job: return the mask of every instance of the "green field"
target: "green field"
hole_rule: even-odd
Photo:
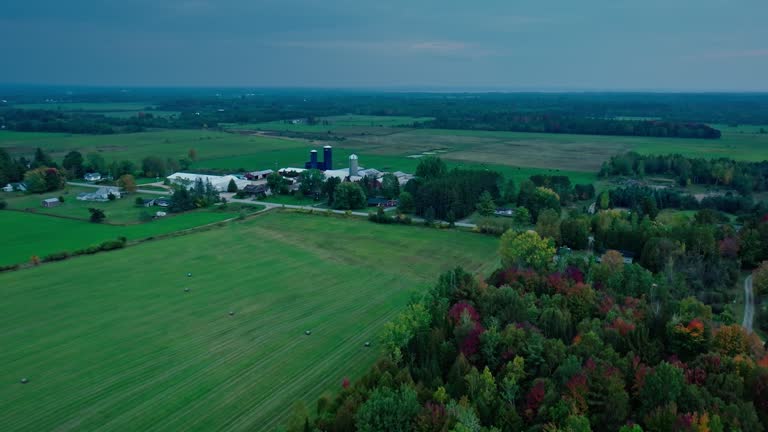
[[[251,129],[267,131],[324,133],[330,130],[334,133],[344,135],[369,128],[400,127],[406,127],[411,125],[415,122],[421,122],[433,119],[429,117],[380,116],[349,115],[335,116],[319,118],[320,124],[309,125],[304,121],[294,124],[290,120],[248,124],[230,124],[226,126],[229,129]]]
[[[147,108],[154,109],[151,104],[139,102],[50,102],[48,103],[35,103],[14,105],[14,108],[21,109],[39,109],[65,111],[84,111],[97,113],[113,111],[127,111],[146,110]]]
[[[0,275],[3,299],[0,305],[0,418],[3,431],[141,430],[146,431],[270,430],[283,423],[294,401],[303,400],[311,407],[321,393],[338,389],[344,376],[354,379],[367,370],[379,353],[376,341],[382,325],[403,307],[412,293],[419,292],[435,281],[436,275],[460,263],[469,270],[486,272],[496,266],[497,239],[476,234],[411,227],[377,225],[361,220],[287,213],[270,213],[222,228]],[[31,381],[25,385],[18,383],[23,376]],[[372,348],[363,347],[365,341],[375,342]]]
[[[153,236],[175,232],[236,217],[237,213],[232,211],[204,210],[169,216],[147,223],[125,226],[117,226],[55,217],[32,213],[0,210],[0,223],[3,227],[3,236],[0,245],[0,265],[7,265],[28,262],[33,254],[42,257],[51,253],[69,252],[123,236],[131,240],[137,240]]]

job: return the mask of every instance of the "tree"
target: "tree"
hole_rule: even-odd
[[[651,220],[655,220],[659,212],[656,202],[655,198],[646,195],[641,201],[641,206],[642,214],[648,216]]]
[[[560,197],[551,189],[543,187],[537,187],[531,196],[526,207],[530,210],[534,222],[538,220],[538,217],[541,212],[546,209],[551,209],[559,212],[561,208],[560,205]]]
[[[267,184],[273,194],[279,194],[283,193],[283,187],[286,183],[286,181],[278,172],[273,172],[267,176]]]
[[[682,370],[666,362],[662,362],[646,377],[641,393],[641,400],[642,406],[646,413],[657,407],[665,405],[672,402],[676,402],[682,393],[685,385],[684,378]]]
[[[516,185],[513,179],[509,179],[506,183],[504,187],[503,194],[503,198],[504,202],[511,204],[515,204],[517,200],[517,190]]]
[[[56,167],[55,163],[49,154],[45,152],[40,148],[36,148],[32,164],[32,168],[47,167]]]
[[[239,190],[238,189],[237,185],[234,179],[231,179],[228,184],[227,188],[227,192],[234,193],[235,193]]]
[[[418,177],[428,180],[439,178],[444,176],[447,172],[447,166],[439,157],[433,156],[427,156],[419,160],[415,174]]]
[[[100,154],[93,152],[86,154],[87,165],[87,169],[92,172],[102,173],[107,171],[107,167],[105,159]]]
[[[323,193],[327,196],[327,201],[329,206],[333,205],[335,194],[335,189],[342,181],[337,177],[329,177],[323,184],[322,189]]]
[[[541,238],[535,231],[527,231],[522,233],[518,233],[512,230],[509,230],[502,235],[500,245],[500,253],[502,260],[502,264],[506,267],[514,266],[532,268],[535,270],[544,270],[548,268],[552,262],[553,257],[555,253],[555,248],[552,239],[547,239]]]
[[[71,151],[65,155],[62,164],[63,168],[67,170],[69,174],[70,178],[81,178],[84,173],[84,161],[83,157],[81,153],[77,151]]]
[[[546,209],[541,213],[537,222],[535,230],[541,237],[554,239],[555,243],[560,243],[561,238],[560,234],[561,222],[560,214],[554,210],[550,209]]]
[[[192,162],[197,161],[197,153],[196,149],[192,148],[188,150],[188,157]]]
[[[340,183],[335,189],[334,194],[334,208],[351,210],[364,208],[366,204],[366,196],[362,189],[357,183],[349,182]]]
[[[516,208],[513,218],[513,222],[516,226],[521,227],[530,225],[531,221],[530,213],[526,207],[521,207]]]
[[[768,293],[768,261],[763,261],[758,268],[753,271],[753,290],[755,296],[760,296]]]
[[[448,222],[450,228],[456,227],[455,226],[456,218],[454,212],[451,210],[450,209],[446,217],[446,222]]]
[[[158,177],[166,175],[166,169],[165,162],[161,158],[154,156],[150,156],[142,159],[142,171],[146,177]]]
[[[27,191],[34,193],[42,193],[59,189],[65,184],[64,178],[56,168],[42,167],[41,167],[25,172],[24,180],[27,185]]]
[[[400,188],[399,181],[395,175],[390,173],[388,173],[383,176],[382,180],[382,184],[381,191],[384,197],[388,199],[393,199],[397,198],[400,194]]]
[[[94,208],[89,208],[90,216],[90,221],[94,223],[100,223],[107,217],[102,209]]]
[[[415,204],[414,199],[412,194],[404,191],[400,194],[399,199],[398,209],[403,213],[413,213],[415,209]]]
[[[430,207],[426,209],[424,216],[425,221],[425,225],[430,226],[434,225],[435,219],[435,211],[433,207]]]
[[[561,222],[560,227],[561,240],[563,244],[575,249],[586,249],[589,244],[589,220],[582,218],[568,218]]]
[[[714,340],[714,347],[724,354],[731,357],[746,354],[749,348],[748,338],[746,332],[742,326],[738,324],[733,324],[728,326],[724,326],[719,329],[715,335]]]
[[[417,399],[416,391],[412,388],[407,386],[403,386],[398,390],[393,390],[387,387],[376,388],[371,394],[369,398],[359,409],[355,417],[355,426],[359,432],[377,432],[381,431],[408,432],[413,430],[412,424],[420,409],[420,405]]]
[[[122,188],[126,191],[131,193],[137,191],[137,186],[133,175],[129,174],[124,174],[117,180],[117,185]]]
[[[483,216],[490,216],[494,214],[496,208],[495,204],[491,195],[488,191],[484,191],[480,196],[478,203],[476,204],[476,208],[479,214]]]
[[[321,170],[314,169],[302,171],[299,176],[300,187],[299,189],[302,194],[307,195],[314,195],[319,194],[322,190],[325,177]]]

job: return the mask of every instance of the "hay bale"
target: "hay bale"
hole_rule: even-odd
[[[185,292],[189,292],[190,290],[190,288],[185,288],[184,290]]]
[[[364,345],[366,347],[370,347],[371,345],[371,343],[369,342],[365,342]]]
[[[190,271],[188,274],[187,272],[187,277],[191,277],[192,275],[192,274]]]
[[[310,330],[306,330],[305,333],[305,335],[311,335],[311,331]]]
[[[229,311],[229,315],[232,316],[236,313],[233,311]]]
[[[25,377],[21,379],[21,383],[24,384],[28,383],[29,382],[28,378]]]

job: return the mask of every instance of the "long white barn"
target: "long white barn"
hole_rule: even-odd
[[[214,189],[220,192],[225,192],[231,180],[234,180],[238,188],[241,189],[250,184],[250,182],[246,180],[242,180],[232,175],[221,176],[198,174],[178,172],[167,177],[172,183],[185,185],[192,188],[199,178],[204,184],[210,182]]]

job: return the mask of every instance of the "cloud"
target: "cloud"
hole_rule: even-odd
[[[768,49],[754,49],[752,50],[743,50],[721,51],[690,55],[682,57],[685,60],[721,60],[739,58],[753,58],[768,57]]]

